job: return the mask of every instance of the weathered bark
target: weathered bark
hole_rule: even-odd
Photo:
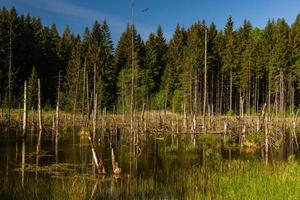
[[[186,105],[184,102],[183,107],[183,119],[184,117],[183,122],[183,128],[186,129],[187,127],[187,118],[186,109]]]
[[[96,133],[97,121],[97,93],[96,93],[94,98],[94,102],[93,115],[93,140],[95,140]]]
[[[42,117],[41,102],[41,88],[40,79],[38,79],[38,117],[39,127],[39,131],[42,131]]]
[[[224,88],[224,81],[223,83],[224,77],[224,73],[221,73],[221,80],[220,95],[219,109],[219,113],[222,114],[223,110],[223,102]]]
[[[8,128],[10,128],[11,114],[11,100],[12,102],[11,95],[11,82],[12,76],[11,78],[12,72],[12,55],[13,57],[12,52],[12,22],[10,22],[10,26],[9,43],[9,64],[8,81],[8,108],[9,106],[8,115]]]
[[[121,168],[119,168],[118,164],[119,163],[115,161],[115,156],[113,148],[111,148],[111,153],[112,163],[112,167],[114,174],[119,175],[121,172]]]
[[[285,94],[284,79],[284,75],[282,70],[281,69],[280,73],[279,77],[280,75],[279,91],[280,95],[279,93],[279,112],[282,113],[285,111]]]
[[[199,83],[197,69],[195,71],[195,76],[194,91],[194,114],[198,115],[199,111],[198,106],[198,93],[199,87],[198,85]]]
[[[297,118],[298,116],[299,111],[298,109],[295,115],[293,112],[292,123],[291,129],[292,135],[292,136],[294,139],[292,140],[295,140],[296,147],[298,150],[299,146],[299,145],[296,133]]]
[[[73,130],[75,127],[75,121],[76,115],[77,101],[78,89],[79,73],[77,75],[77,80],[75,86],[75,95],[73,107],[72,120]]]
[[[89,80],[88,73],[86,73],[86,102],[87,100],[86,105],[87,112],[86,121],[86,127],[90,126],[89,125],[89,120],[90,110],[90,106],[89,91]]]
[[[85,92],[86,88],[86,59],[85,57],[83,72],[83,80],[82,95],[82,109],[81,113],[82,111],[82,116],[84,115],[85,109],[85,104],[86,106],[85,101],[86,92],[85,94],[86,90]]]
[[[189,74],[189,87],[190,85],[189,90],[189,100],[188,98],[189,102],[189,106],[190,116],[192,117],[194,109],[193,111],[193,83],[192,78],[193,80],[192,75],[192,69],[188,70],[190,71]]]
[[[233,94],[232,96],[233,88],[232,90],[233,86],[233,71],[232,73],[233,70],[231,65],[230,70],[230,96],[229,100],[230,104],[229,102],[230,105],[229,106],[230,110],[229,108],[230,112],[232,109],[232,98]]]
[[[265,160],[266,164],[268,163],[268,159],[269,145],[269,122],[270,124],[267,113],[265,116],[265,153],[264,151],[265,155]]]
[[[31,136],[33,134],[34,126],[34,114],[33,105],[31,108]]]
[[[95,150],[94,143],[93,145],[93,141],[90,136],[89,139],[91,148],[93,161],[99,174],[103,175],[106,174],[105,168],[103,162],[101,158],[98,158],[97,154]]]
[[[204,118],[203,123],[205,123],[206,108],[207,98],[207,30],[205,27],[205,54],[204,69],[205,67],[204,72],[204,89],[203,104],[203,114]]]
[[[248,98],[247,107],[248,107],[247,111],[250,115],[251,113],[251,52],[250,52],[248,60]]]
[[[144,102],[143,105],[141,115],[141,120],[143,123],[144,119],[145,108],[146,104]]]
[[[59,114],[60,100],[60,81],[61,77],[60,76],[60,71],[59,74],[58,86],[57,91],[57,97],[56,112],[56,125],[55,129],[56,133],[56,138],[58,137],[59,133],[59,121],[60,119],[59,120],[60,115],[59,117],[60,112]]]
[[[193,132],[196,133],[196,127],[197,129],[196,124],[196,116],[197,115],[193,114],[193,122],[192,129],[193,127]]]
[[[134,51],[134,18],[134,0],[132,0],[131,10],[132,12],[132,28],[131,43],[132,47],[131,56],[132,67],[131,82],[131,115],[131,131],[133,131],[134,127],[134,109],[135,101],[134,94],[135,90],[134,92],[135,73],[135,65],[134,58],[135,60]]]
[[[23,137],[27,136],[26,135],[27,127],[27,82],[25,79],[24,84],[24,99],[23,114]]]
[[[242,96],[240,96],[240,116],[243,120],[244,116],[244,100]]]
[[[22,171],[21,169],[22,173],[22,187],[24,187],[24,182],[25,168],[25,158],[26,152],[25,154],[26,148],[25,144],[25,140],[23,137],[22,144]]]

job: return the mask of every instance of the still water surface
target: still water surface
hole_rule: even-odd
[[[88,138],[84,136],[80,136],[79,131],[62,133],[56,146],[54,138],[43,135],[40,152],[37,156],[37,134],[28,134],[26,140],[19,139],[13,131],[9,134],[0,134],[0,193],[1,199],[116,199],[120,198],[137,199],[171,199],[192,198],[199,191],[203,192],[204,197],[213,195],[214,189],[210,190],[210,184],[216,184],[205,180],[214,176],[214,170],[218,170],[234,160],[264,163],[260,150],[247,151],[236,148],[224,148],[220,136],[207,137],[188,135],[174,136],[167,134],[147,134],[139,137],[138,153],[134,154],[130,134],[122,130],[102,131],[102,137],[98,138],[96,149],[98,156],[102,158],[107,172],[105,176],[94,175],[93,171],[91,151]],[[269,158],[284,163],[291,150],[284,148],[271,152]],[[111,148],[115,149],[116,159],[122,169],[122,175],[114,176],[111,168]],[[202,180],[191,180],[194,173],[199,173]]]

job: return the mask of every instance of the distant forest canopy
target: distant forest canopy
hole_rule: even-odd
[[[12,75],[11,104],[13,108],[21,108],[23,97],[23,86],[24,80],[28,80],[29,107],[37,108],[37,78],[41,80],[43,106],[50,108],[55,106],[59,77],[62,83],[61,94],[61,108],[67,111],[72,110],[75,98],[78,106],[77,111],[84,111],[86,106],[92,100],[93,89],[94,65],[96,65],[96,91],[98,95],[98,104],[101,108],[114,109],[121,112],[130,110],[131,92],[132,59],[135,67],[134,73],[136,78],[134,82],[135,104],[136,109],[141,109],[145,103],[147,109],[169,109],[173,111],[182,111],[183,107],[190,113],[194,112],[201,114],[203,109],[205,46],[205,29],[207,29],[207,111],[218,113],[234,112],[238,114],[242,104],[244,112],[258,112],[266,102],[274,112],[289,112],[300,104],[300,15],[298,15],[294,23],[290,26],[282,19],[268,21],[264,29],[254,28],[249,21],[245,20],[242,26],[237,29],[233,29],[233,19],[229,17],[223,31],[218,31],[214,23],[206,26],[205,22],[197,22],[187,29],[177,25],[171,39],[167,43],[160,25],[155,33],[151,33],[146,41],[143,41],[133,26],[128,25],[121,36],[115,50],[111,37],[108,23],[95,21],[91,30],[85,27],[83,37],[73,34],[67,26],[62,35],[58,34],[55,24],[49,27],[43,26],[40,18],[28,15],[19,15],[14,8],[10,9],[1,8],[0,16],[0,105],[8,108],[8,70],[11,62]],[[132,32],[134,39],[134,53],[132,58]]]

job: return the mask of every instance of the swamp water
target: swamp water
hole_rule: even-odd
[[[0,199],[300,199],[300,169],[298,153],[285,146],[275,150],[271,148],[267,165],[260,149],[254,150],[224,147],[220,136],[200,135],[183,135],[177,136],[166,134],[139,135],[139,145],[135,154],[133,152],[132,137],[123,130],[113,131],[103,133],[96,146],[97,155],[102,158],[107,172],[104,177],[93,173],[92,156],[88,138],[80,135],[78,131],[74,133],[70,132],[63,133],[56,145],[52,137],[43,135],[40,151],[37,156],[37,136],[28,134],[25,141],[17,137],[15,133],[6,134],[2,133],[0,137]],[[111,168],[111,147],[114,148],[116,159],[122,169],[122,175],[114,176]]]

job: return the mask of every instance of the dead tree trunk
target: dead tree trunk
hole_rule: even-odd
[[[193,129],[193,132],[195,135],[196,131],[196,127],[197,129],[196,125],[197,121],[196,123],[196,115],[194,112],[193,117],[193,127],[192,125]]]
[[[131,55],[132,63],[131,86],[131,131],[133,131],[134,127],[134,109],[135,101],[134,94],[135,90],[134,86],[135,80],[135,63],[134,58],[135,60],[134,51],[135,51],[134,46],[134,4],[133,1],[131,6],[132,16],[132,29],[131,42],[132,48]]]
[[[296,130],[297,118],[299,110],[298,109],[295,115],[293,111],[292,125],[291,130],[293,140],[295,140],[296,147],[298,150],[299,146],[298,141],[296,133]]]
[[[22,168],[21,166],[22,170],[21,169],[22,173],[22,187],[24,187],[24,182],[25,168],[25,158],[26,152],[25,154],[26,148],[25,144],[25,140],[23,137],[22,144]]]
[[[265,116],[265,153],[264,151],[265,155],[265,160],[266,164],[268,163],[268,159],[269,143],[269,121],[267,113]]]
[[[86,90],[85,92],[86,86],[86,59],[85,57],[83,72],[83,79],[82,94],[82,112],[81,110],[82,114],[82,118],[83,118],[85,111],[85,104],[86,106],[85,102],[85,98],[86,92],[85,94]]]
[[[285,93],[284,82],[284,77],[282,69],[280,72],[280,76],[279,91],[280,94],[279,97],[280,95],[279,100],[280,98],[279,105],[279,112],[282,114],[285,110],[284,106],[285,104],[285,95],[284,97]]]
[[[27,136],[26,135],[27,127],[27,82],[25,79],[24,84],[24,101],[23,116],[23,137]]]
[[[58,87],[57,90],[57,97],[56,112],[56,128],[55,126],[56,130],[55,130],[56,132],[56,138],[58,137],[59,133],[59,115],[60,99],[60,71],[59,73]]]
[[[78,88],[78,84],[77,84],[79,80],[79,72],[77,75],[77,80],[75,84],[75,95],[73,107],[72,122],[73,129],[75,128],[75,124],[76,112],[77,102]]]
[[[115,156],[113,148],[111,148],[111,152],[112,162],[112,168],[115,175],[119,175],[121,172],[121,168],[119,168],[118,164],[119,163],[115,161]]]
[[[8,105],[9,109],[8,114],[8,128],[10,128],[11,114],[11,100],[12,102],[11,95],[11,83],[12,67],[12,22],[10,22],[10,26],[9,47],[10,45],[9,52],[9,65],[8,80],[9,78],[8,83]]]
[[[93,104],[94,102],[93,107],[93,140],[95,140],[96,131],[96,127],[97,111],[97,100],[96,85],[97,79],[96,81],[97,75],[96,77],[97,69],[96,63],[94,63],[94,67],[93,68],[94,72],[93,77]]]
[[[207,30],[205,27],[205,64],[204,81],[204,89],[203,106],[203,126],[205,130],[206,133],[205,119],[206,113],[207,94]]]
[[[42,131],[42,117],[41,102],[41,88],[40,79],[38,79],[38,117],[39,127],[39,131]]]
[[[141,115],[141,122],[144,122],[144,118],[145,108],[146,104],[144,102],[143,105]]]
[[[186,129],[187,127],[187,118],[186,109],[186,105],[184,102],[183,107],[183,128]]]
[[[103,162],[101,158],[98,158],[97,153],[96,153],[94,145],[92,140],[90,136],[89,139],[91,147],[93,161],[99,174],[103,175],[106,174],[105,168]]]
[[[86,101],[87,101],[86,103],[87,109],[86,124],[85,123],[86,127],[89,127],[89,120],[90,110],[90,106],[89,91],[89,77],[87,72],[86,74]]]
[[[97,119],[97,94],[95,94],[94,101],[93,116],[93,140],[95,140],[96,133]]]
[[[232,96],[233,88],[232,90],[233,86],[233,71],[232,73],[233,70],[231,65],[230,70],[230,100],[229,98],[230,104],[229,102],[230,106],[229,104],[230,108],[230,112],[232,109]]]

